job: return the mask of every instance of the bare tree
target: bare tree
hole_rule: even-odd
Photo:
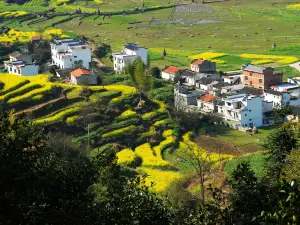
[[[199,182],[201,186],[201,204],[204,205],[205,201],[205,183],[207,176],[209,176],[212,172],[212,168],[211,168],[213,164],[211,157],[211,152],[205,150],[200,147],[195,143],[190,141],[186,142],[184,142],[185,147],[181,149],[182,150],[176,154],[178,158],[194,168],[195,172],[195,173],[199,179]]]

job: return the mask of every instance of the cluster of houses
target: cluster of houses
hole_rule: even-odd
[[[175,105],[176,108],[185,111],[198,112],[221,118],[223,124],[227,125],[235,129],[246,130],[256,127],[268,126],[272,124],[272,120],[271,115],[274,108],[280,108],[286,105],[296,106],[300,105],[300,78],[290,78],[287,82],[283,82],[283,73],[275,73],[274,68],[256,66],[251,64],[247,64],[242,67],[242,72],[221,76],[216,70],[216,63],[206,60],[199,59],[191,63],[190,70],[181,70],[173,66],[165,68],[162,72],[163,79],[174,80],[175,75],[180,73],[180,81],[176,84],[174,89]]]
[[[65,79],[65,81],[73,84],[84,85],[92,85],[97,84],[97,76],[92,73],[91,68],[92,55],[91,52],[92,50],[90,45],[86,43],[79,40],[69,39],[56,39],[50,44],[51,48],[51,62],[49,67],[54,66],[56,69],[56,75]],[[32,56],[25,51],[22,52],[16,51],[9,55],[9,61],[4,61],[4,69],[9,73],[18,75],[23,76],[33,76],[38,75],[39,71],[39,66],[32,60]]]

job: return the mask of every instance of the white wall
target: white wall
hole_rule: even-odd
[[[16,66],[8,66],[8,71],[9,73],[23,76],[33,76],[38,75],[39,66],[37,65],[31,64],[33,65],[20,66],[20,70],[18,70]]]
[[[247,127],[248,126],[249,128],[249,124],[253,123],[253,126],[259,127],[263,126],[263,98],[261,97],[248,97],[247,102],[247,111],[242,111],[241,114],[241,124]]]
[[[212,102],[206,102],[199,99],[197,99],[197,105],[200,110],[205,109],[205,110],[214,111],[215,109],[214,103]]]
[[[161,76],[163,80],[164,79],[173,81],[175,76],[172,74],[167,73],[163,72],[162,72]]]
[[[264,93],[264,100],[269,102],[273,102],[273,107],[280,106],[278,107],[282,107],[282,106],[287,104],[289,102],[290,98],[290,94],[288,93],[282,93],[282,95],[281,96],[275,95],[268,93]]]

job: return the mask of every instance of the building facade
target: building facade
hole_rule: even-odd
[[[161,76],[162,78],[170,81],[174,81],[175,75],[180,72],[180,69],[174,66],[170,66],[168,67],[167,67],[162,71]]]
[[[71,77],[71,83],[75,84],[76,85],[96,85],[97,83],[97,76],[92,74],[92,72],[83,68],[80,68],[75,70],[70,73]]]
[[[242,67],[243,73],[243,84],[244,84],[251,87],[262,89],[269,89],[273,85],[281,84],[283,80],[283,74],[281,73],[274,74],[274,68],[267,67],[269,68],[255,66],[250,64],[248,64]]]
[[[124,44],[124,49],[120,52],[116,52],[112,54],[113,58],[114,65],[114,69],[116,73],[124,73],[126,69],[126,65],[129,63],[132,63],[139,56],[146,66],[148,62],[148,49],[144,47],[137,47],[139,46],[135,43],[129,43],[125,45]]]
[[[200,73],[215,73],[216,71],[216,63],[211,61],[207,60],[198,59],[191,63],[191,71],[197,72]]]
[[[51,44],[51,47],[52,63],[56,65],[59,69],[66,69],[79,67],[83,67],[87,69],[89,69],[90,68],[92,59],[91,54],[91,46],[84,42],[72,39],[56,39],[58,40],[54,40]]]
[[[33,76],[38,75],[39,70],[39,66],[36,64],[27,64],[23,61],[14,61],[6,64],[6,68],[8,72],[9,73],[18,75],[23,76]]]

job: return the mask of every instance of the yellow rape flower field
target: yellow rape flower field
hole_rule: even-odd
[[[274,55],[270,55],[252,54],[242,54],[239,56],[243,58],[252,59],[273,60],[277,62],[277,63],[286,64],[290,64],[299,61],[299,58],[298,58],[294,56],[286,56]]]
[[[294,10],[300,10],[300,4],[291,4],[293,5],[289,5],[285,8],[289,9]]]
[[[189,56],[189,59],[193,59],[193,60],[197,59],[201,59],[208,60],[219,58],[228,55],[225,53],[221,53],[209,52],[205,52],[203,53],[202,53],[194,55]]]
[[[117,153],[116,155],[118,159],[117,158],[117,163],[122,165],[129,166],[135,161],[137,157],[136,155],[131,149],[127,148],[125,149],[124,149]]]
[[[25,15],[29,14],[27,13],[29,12],[21,11],[3,11],[5,12],[0,12],[0,17],[6,17],[4,18],[13,17],[19,17]]]
[[[63,37],[64,35],[62,30],[60,29],[50,29],[43,32],[42,33],[34,31],[21,31],[14,29],[10,29],[7,34],[0,35],[0,43],[7,42],[11,43],[15,42],[19,42],[24,43],[31,41],[31,38],[35,36],[42,36],[42,39],[45,40],[50,40],[52,39],[52,35],[56,35],[62,38],[70,37],[66,35]]]

